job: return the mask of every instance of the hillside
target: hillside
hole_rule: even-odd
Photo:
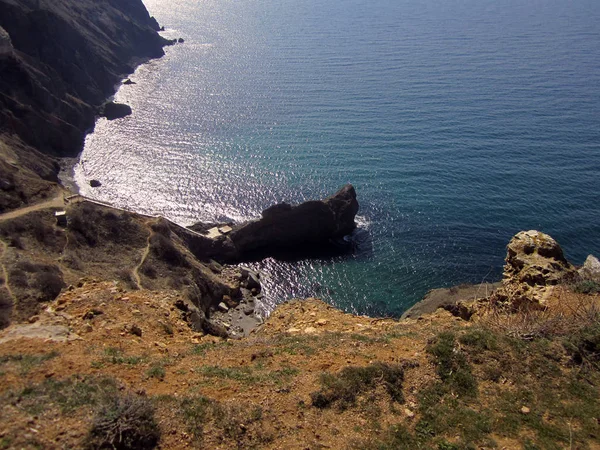
[[[136,64],[148,59],[163,56],[162,47],[170,42],[157,35],[158,24],[147,12],[141,1],[129,0],[76,1],[70,0],[1,0],[0,5],[0,181],[0,213],[53,195],[56,189],[58,165],[53,156],[76,156],[81,150],[85,134],[94,127],[95,118],[106,99],[114,93],[123,76],[132,72]]]

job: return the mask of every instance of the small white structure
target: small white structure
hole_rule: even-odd
[[[206,236],[212,239],[215,239],[221,236],[229,233],[232,231],[232,227],[231,227],[227,225],[220,227],[216,227],[210,228],[207,232]]]
[[[63,210],[55,212],[55,216],[57,223],[58,226],[62,227],[66,227],[68,224],[67,214],[66,211]]]
[[[227,234],[232,231],[232,227],[225,225],[227,226],[224,226],[219,228],[219,232],[223,234]]]

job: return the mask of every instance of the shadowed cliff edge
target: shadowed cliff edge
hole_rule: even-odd
[[[137,64],[163,55],[163,46],[171,43],[158,35],[159,24],[147,12],[141,1],[115,0],[83,1],[65,0],[0,0],[0,180],[0,213],[51,196],[56,190],[58,167],[55,156],[75,156],[81,151],[86,133],[93,129],[96,117],[107,98],[113,95],[123,76],[132,72]]]

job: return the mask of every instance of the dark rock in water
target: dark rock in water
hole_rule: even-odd
[[[163,26],[161,26],[159,31],[165,31],[165,27]]]
[[[129,105],[112,102],[109,102],[104,106],[102,115],[109,120],[114,120],[120,118],[126,117],[132,113],[132,109]]]
[[[356,197],[356,193],[352,185],[347,185],[334,195],[322,201],[310,201],[294,206],[284,203],[272,206],[263,211],[262,218],[234,226],[231,232],[214,238],[198,235],[210,225],[199,223],[189,228],[196,232],[180,227],[171,228],[186,244],[192,253],[201,260],[213,259],[221,263],[236,263],[260,259],[270,256],[285,259],[307,258],[316,256],[328,257],[340,254],[340,248],[331,244],[332,240],[351,234],[356,226],[354,219],[359,207]]]
[[[249,272],[248,277],[246,281],[246,288],[252,291],[255,290],[258,292],[261,288],[261,285],[258,276],[253,272]]]
[[[356,227],[354,219],[359,207],[356,197],[356,193],[352,185],[347,185],[334,195],[322,201],[309,201],[296,206],[292,206],[284,203],[272,206],[264,211],[261,219],[249,222],[235,229],[229,236],[242,260],[251,252],[258,252],[266,254],[278,251],[283,248],[298,248],[309,244],[327,243],[330,239],[342,237],[351,233]]]
[[[132,81],[132,80],[128,78],[127,80],[123,82],[123,85],[132,85],[136,84],[136,83]]]
[[[183,38],[179,38],[178,41],[180,43],[184,43],[185,42]]]
[[[93,187],[93,188],[102,186],[102,182],[101,184],[98,180],[90,180],[90,186]]]

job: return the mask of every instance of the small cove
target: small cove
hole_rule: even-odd
[[[137,84],[122,87],[115,98],[132,106],[134,115],[118,121],[99,120],[74,171],[82,194],[147,214],[160,214],[186,226],[196,221],[245,220],[259,215],[263,208],[280,201],[295,202],[327,196],[349,181],[356,187],[359,199],[359,251],[349,258],[307,260],[295,263],[267,260],[255,266],[270,275],[265,279],[268,307],[289,297],[319,296],[345,310],[371,315],[399,315],[432,288],[499,279],[506,243],[520,229],[539,229],[556,237],[573,263],[582,263],[588,253],[600,253],[600,199],[597,187],[600,161],[600,10],[598,2],[545,0],[527,5],[515,1],[419,2],[415,0],[329,3],[254,0],[242,3],[146,0],[150,13],[169,29],[167,37],[183,37],[186,43],[167,48],[167,56],[141,66],[131,77]],[[86,182],[98,178],[103,187],[92,189]]]

